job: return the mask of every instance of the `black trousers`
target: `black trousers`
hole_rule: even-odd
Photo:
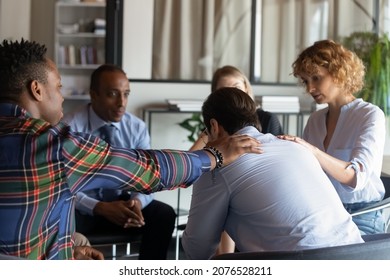
[[[111,222],[100,216],[94,216],[84,215],[76,210],[76,231],[87,235],[90,233],[98,231],[109,232],[128,232],[129,234],[136,233],[142,233],[142,238],[139,255],[139,259],[150,260],[155,260],[166,259],[168,250],[175,224],[176,215],[172,207],[162,202],[154,200],[142,210],[145,222],[145,226],[138,228],[129,228],[125,229]]]

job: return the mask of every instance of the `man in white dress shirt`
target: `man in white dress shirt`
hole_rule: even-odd
[[[205,174],[194,184],[190,211],[187,225],[181,241],[188,259],[208,259],[213,256],[219,243],[222,231],[226,231],[235,242],[237,248],[240,252],[257,251],[295,250],[334,246],[363,242],[358,229],[343,206],[334,188],[314,156],[301,145],[289,141],[281,140],[270,134],[261,134],[257,128],[256,105],[248,95],[236,88],[222,88],[212,93],[203,104],[202,111],[209,138],[213,140],[228,134],[247,134],[256,138],[262,143],[263,155],[246,154],[230,165]]]

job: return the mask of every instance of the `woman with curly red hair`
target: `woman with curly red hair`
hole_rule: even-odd
[[[381,172],[385,139],[385,119],[384,114],[380,108],[355,96],[364,86],[365,68],[361,59],[353,52],[331,40],[323,40],[315,43],[303,51],[293,64],[293,75],[300,79],[307,92],[311,95],[317,104],[327,104],[328,107],[312,113],[304,130],[303,139],[297,137],[285,135],[279,137],[300,143],[310,149],[319,161],[323,169],[329,177],[338,193],[347,211],[352,212],[366,207],[383,199],[385,190],[380,178]],[[380,233],[385,231],[385,224],[382,214],[382,210],[372,212],[353,217],[362,234]]]

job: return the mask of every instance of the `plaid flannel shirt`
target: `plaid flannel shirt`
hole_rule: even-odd
[[[77,192],[99,187],[110,188],[128,188],[132,191],[148,193],[172,188],[189,186],[204,172],[210,170],[210,160],[204,151],[194,152],[115,149],[102,140],[91,135],[74,133],[63,123],[53,126],[42,120],[33,118],[22,108],[14,104],[0,103],[0,253],[33,259],[73,259],[74,207],[74,199]]]

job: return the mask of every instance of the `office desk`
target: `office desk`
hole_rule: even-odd
[[[301,137],[302,135],[303,129],[309,115],[310,115],[311,111],[303,111],[299,112],[291,112],[287,113],[279,112],[281,113],[275,112],[278,117],[283,127],[283,131],[287,134],[295,135]],[[169,109],[168,106],[164,107],[147,107],[143,109],[143,119],[147,125],[151,135],[153,120],[153,116],[157,114],[177,114],[179,119],[179,115],[187,114],[200,113],[200,111],[178,111]]]

